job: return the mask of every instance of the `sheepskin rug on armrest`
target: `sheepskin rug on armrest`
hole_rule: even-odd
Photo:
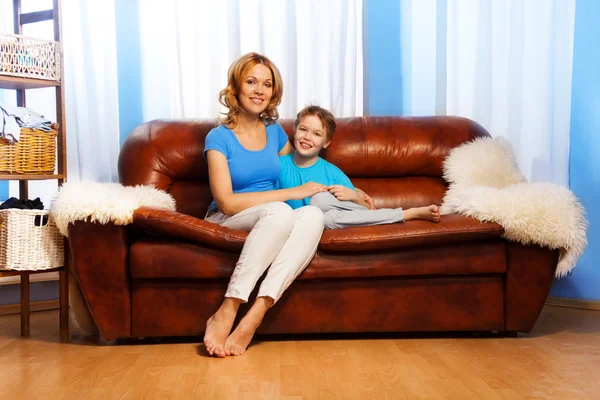
[[[67,182],[62,185],[51,206],[50,213],[62,235],[68,236],[68,225],[79,220],[87,220],[104,224],[111,222],[117,225],[127,225],[133,221],[133,213],[138,208],[144,206],[175,210],[175,200],[168,193],[149,186],[143,186],[127,187],[117,183],[103,183],[86,181]],[[85,335],[97,335],[98,331],[82,296],[73,267],[69,265],[69,273],[71,277],[69,284],[70,323]]]
[[[555,276],[559,278],[569,274],[576,265],[587,244],[586,232],[588,224],[585,211],[576,197],[568,188],[552,183],[527,183],[517,166],[516,158],[509,142],[503,138],[480,138],[474,141],[466,143],[452,150],[444,162],[444,179],[451,184],[446,193],[440,211],[441,215],[455,213],[476,218],[482,221],[499,223],[505,230],[504,237],[508,240],[518,242],[524,245],[535,244],[553,249],[560,249],[560,256]]]
[[[170,194],[149,186],[124,186],[118,183],[103,183],[87,181],[69,182],[62,185],[51,207],[50,214],[62,235],[68,236],[68,225],[74,221],[87,220],[104,224],[111,222],[117,225],[127,225],[133,221],[133,214],[135,210],[143,206],[162,208],[175,211],[175,201]]]

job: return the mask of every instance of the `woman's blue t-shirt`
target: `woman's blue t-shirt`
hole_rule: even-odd
[[[217,150],[227,158],[231,179],[233,193],[254,192],[260,192],[274,190],[280,173],[280,163],[278,154],[288,141],[287,135],[279,123],[275,122],[266,126],[267,145],[261,150],[253,151],[243,147],[231,129],[221,125],[211,130],[205,138],[204,158],[208,150]],[[214,199],[209,206],[209,210],[217,209]]]

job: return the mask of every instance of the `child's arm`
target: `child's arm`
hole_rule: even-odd
[[[358,192],[343,185],[338,184],[336,185],[331,185],[327,187],[328,191],[335,196],[338,200],[343,201],[350,201],[369,209],[372,207],[366,202],[364,197]],[[363,194],[365,193],[361,191]]]
[[[329,182],[333,184],[328,185],[326,189],[340,201],[351,201],[370,210],[374,209],[371,198],[363,191],[354,187],[348,176],[340,169],[334,166],[337,170],[337,175]]]
[[[354,188],[356,189],[360,199],[365,203],[367,208],[371,210],[375,210],[374,202],[371,197],[362,190],[358,188]]]

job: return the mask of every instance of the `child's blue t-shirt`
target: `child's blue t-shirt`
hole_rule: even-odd
[[[275,186],[280,174],[280,163],[278,154],[288,141],[288,137],[279,123],[275,122],[266,126],[267,145],[261,150],[253,151],[243,147],[231,129],[223,125],[216,127],[209,132],[205,139],[204,158],[208,150],[215,150],[225,155],[228,163],[233,193],[252,192],[259,192],[275,190]],[[209,210],[217,209],[214,199],[209,206]]]
[[[281,170],[277,184],[277,188],[284,189],[296,187],[309,182],[313,182],[328,185],[342,185],[351,189],[356,190],[349,179],[340,168],[319,157],[316,163],[310,167],[302,168],[297,166],[293,160],[293,153],[280,157]],[[310,204],[310,198],[308,197],[301,200],[289,200],[285,202],[294,209]]]

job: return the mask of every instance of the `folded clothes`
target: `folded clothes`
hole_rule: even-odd
[[[2,116],[2,124],[0,132],[0,137],[16,142],[18,142],[20,138],[20,129],[23,128],[38,129],[49,133],[52,129],[52,122],[42,115],[26,107],[18,107],[2,106],[0,109]]]
[[[35,209],[39,210],[43,210],[44,208],[43,202],[41,201],[39,197],[33,200],[23,200],[12,197],[0,204],[0,209],[19,209],[28,210],[26,209],[33,210]]]

